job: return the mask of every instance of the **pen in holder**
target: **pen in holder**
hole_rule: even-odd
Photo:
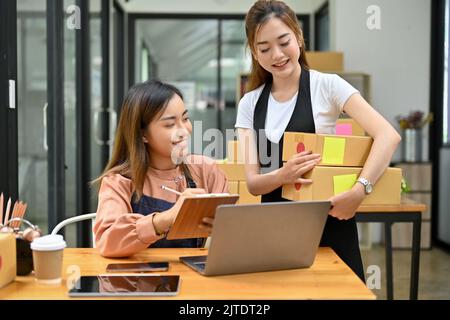
[[[37,226],[32,224],[28,221],[22,218],[13,218],[8,221],[5,226],[1,228],[1,232],[11,232],[15,233],[16,239],[16,246],[17,268],[17,275],[26,275],[30,274],[33,269],[33,260],[32,251],[30,246],[32,241],[36,238],[41,236],[42,234],[41,230]],[[20,226],[22,222],[28,226],[24,231],[20,231]],[[13,227],[9,226],[12,225]]]

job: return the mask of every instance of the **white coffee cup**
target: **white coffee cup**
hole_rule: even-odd
[[[66,246],[66,243],[61,235],[48,235],[41,237],[35,238],[31,244],[31,248],[33,252],[33,262],[36,279],[41,283],[53,284],[57,284],[61,282],[61,276],[63,257],[63,251]]]

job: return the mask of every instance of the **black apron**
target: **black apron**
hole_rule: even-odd
[[[355,218],[347,220],[340,220],[329,215],[321,239],[320,246],[331,247],[342,260],[357,274],[359,278],[365,281],[364,273],[360,251],[357,228]],[[265,85],[263,90],[256,104],[253,118],[254,128],[256,132],[257,142],[258,157],[262,171],[269,168],[271,171],[282,167],[283,136],[277,145],[268,140],[265,134],[265,125],[269,98],[272,85],[272,81],[270,79]],[[302,69],[301,73],[299,89],[296,104],[292,116],[285,130],[287,132],[299,132],[316,133],[312,109],[312,105],[310,91],[310,74],[308,70]],[[282,187],[280,187],[267,194],[262,195],[262,202],[271,202],[290,201],[282,198]],[[267,146],[267,154],[264,154],[260,148],[260,144],[265,142]],[[270,161],[261,161],[261,159],[270,158]]]
[[[134,193],[131,202],[131,206],[133,210],[133,213],[138,213],[146,216],[147,215],[156,212],[163,212],[170,209],[174,204],[174,203],[148,196],[142,195],[139,201],[135,202],[135,195]],[[149,246],[149,248],[198,248],[203,246],[205,239],[203,238],[178,239],[174,240],[167,240],[166,238],[162,238]],[[190,178],[186,176],[187,186],[189,188],[196,188],[195,182]]]

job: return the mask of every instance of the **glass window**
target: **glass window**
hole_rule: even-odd
[[[17,55],[18,75],[18,109],[19,189],[19,198],[28,204],[26,219],[40,227],[46,233],[48,229],[49,195],[54,191],[49,189],[48,180],[48,163],[49,155],[47,142],[51,136],[47,136],[47,103],[48,99],[47,84],[47,33],[46,0],[18,0],[17,5],[18,18],[17,23],[18,45]],[[77,179],[76,94],[76,45],[75,36],[76,30],[66,26],[67,18],[71,16],[69,7],[76,4],[76,0],[64,0],[63,7],[65,12],[62,32],[64,37],[64,137],[65,151],[64,155],[65,175],[65,210],[64,214],[66,218],[88,212],[77,212]],[[104,168],[101,162],[101,149],[104,145],[101,136],[100,114],[102,109],[101,72],[102,61],[101,52],[101,37],[100,0],[91,0],[90,4],[91,74],[91,136],[89,140],[91,147],[91,178],[98,176]],[[69,246],[76,246],[76,223],[65,228],[65,236]],[[91,188],[92,202],[91,211],[96,209],[97,189]],[[48,135],[54,134],[49,131]]]
[[[450,7],[449,0],[446,0],[445,17],[445,29],[444,52],[444,91],[443,96],[444,100],[443,109],[443,144],[449,144],[450,132],[449,124],[450,122],[450,104],[449,95],[450,91],[449,72],[450,72],[449,67],[450,57],[449,53],[450,33]]]
[[[201,154],[207,145],[218,143],[213,139],[206,138],[204,142],[203,133],[210,128],[219,129],[218,121],[217,80],[218,21],[214,19],[141,19],[136,22],[135,47],[135,82],[140,82],[147,79],[142,73],[142,69],[148,68],[148,79],[158,78],[163,81],[168,82],[178,87],[184,95],[184,101],[188,109],[193,126],[192,140],[194,144],[191,149],[194,153]],[[144,51],[148,56],[148,65],[142,65],[142,55]],[[212,155],[221,159],[223,154]]]
[[[46,34],[47,30],[46,19],[46,0],[39,0],[32,3],[25,1],[17,1],[17,12],[18,16],[17,23],[18,48],[17,53],[18,79],[18,106],[17,110],[18,122],[19,198],[28,204],[25,218],[46,232],[48,227],[48,194],[47,129],[45,120],[47,100],[47,57]]]
[[[329,31],[330,28],[329,6],[327,2],[325,5],[318,10],[315,14],[315,51],[330,51],[330,41],[329,37],[330,37]]]
[[[246,47],[246,39],[244,21],[240,20],[223,20],[222,25],[221,63],[221,79],[222,97],[224,101],[224,111],[222,115],[222,129],[234,129],[238,104],[241,97],[239,88],[241,75],[249,72],[251,63],[250,52]]]
[[[76,201],[76,174],[77,170],[76,165],[76,79],[76,52],[75,29],[70,29],[66,27],[64,31],[64,88],[65,102],[64,106],[65,160],[65,201],[66,218],[71,217],[76,215],[77,206]],[[76,223],[65,227],[65,239],[69,246],[76,246]],[[64,10],[67,10],[71,5],[75,5],[75,0],[64,0]],[[64,16],[67,20],[68,15]]]
[[[136,20],[134,40],[133,71],[135,83],[144,81],[148,79],[158,78],[176,85],[183,92],[185,104],[189,110],[193,126],[192,140],[195,142],[191,149],[193,153],[202,153],[217,159],[226,158],[226,140],[232,139],[232,135],[227,136],[227,130],[234,130],[238,103],[245,90],[246,74],[250,71],[251,63],[250,53],[246,48],[246,40],[244,19],[240,17],[235,18],[195,19],[181,17],[177,19],[140,18]],[[306,43],[309,39],[309,15],[300,15],[299,22],[305,35]],[[220,100],[217,94],[220,86]],[[220,55],[218,50],[220,41]],[[207,129],[216,129],[214,132]],[[221,129],[221,134],[216,130]],[[221,32],[219,38],[219,27]]]
[[[89,0],[90,23],[89,27],[90,49],[90,77],[91,81],[90,86],[91,93],[90,97],[91,101],[90,119],[91,117],[90,158],[90,179],[92,180],[98,177],[103,171],[105,165],[102,159],[102,150],[106,143],[103,139],[102,134],[103,125],[102,120],[103,114],[102,81],[103,76],[102,71],[103,62],[102,59],[102,35],[100,10],[101,4],[101,0]],[[90,189],[90,211],[95,212],[97,208],[98,192],[98,188],[94,187]]]

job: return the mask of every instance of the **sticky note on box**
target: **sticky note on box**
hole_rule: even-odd
[[[362,136],[366,136],[366,133],[362,127],[354,120],[350,118],[341,118],[336,120],[336,135],[345,135]]]
[[[329,164],[332,165],[344,165],[344,159],[346,140],[345,138],[324,137],[324,141],[322,155],[322,163],[325,165]]]
[[[286,132],[284,136],[283,153],[282,160],[287,161],[295,154],[305,150],[322,155],[322,159],[318,166],[333,166],[360,167],[364,166],[366,160],[370,152],[373,141],[372,137],[354,136],[343,136],[319,134],[315,134],[296,132]]]
[[[336,135],[352,135],[353,130],[352,129],[352,124],[348,123],[337,123],[336,126]]]
[[[357,178],[357,174],[352,174],[348,175],[339,175],[333,176],[333,183],[334,195],[337,195],[346,191],[349,191],[353,186],[356,182]]]

